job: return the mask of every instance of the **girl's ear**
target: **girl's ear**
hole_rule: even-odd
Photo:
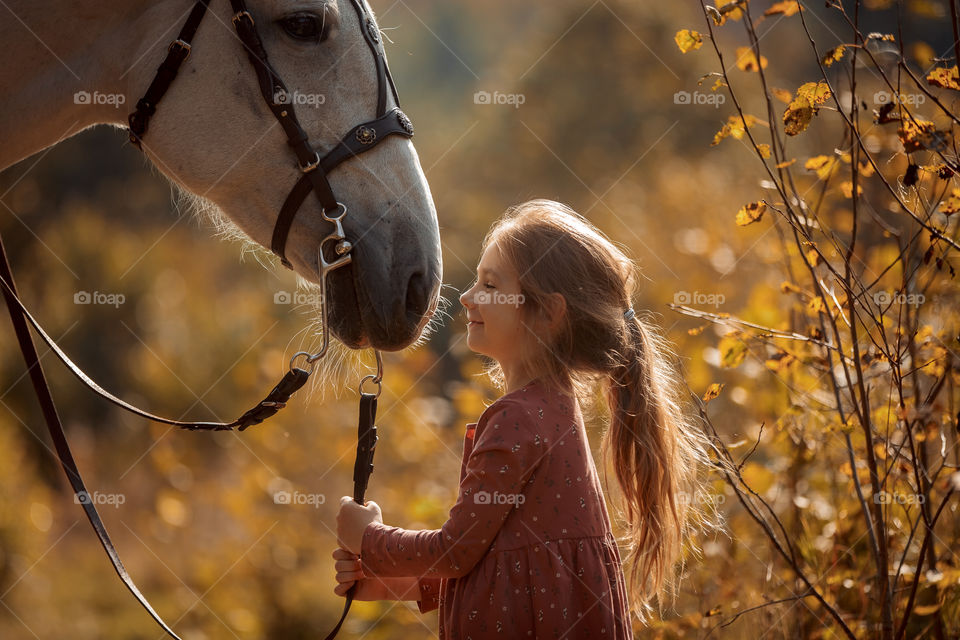
[[[567,306],[566,301],[563,295],[559,293],[552,293],[547,295],[543,303],[543,307],[547,324],[551,332],[557,329],[565,317]]]

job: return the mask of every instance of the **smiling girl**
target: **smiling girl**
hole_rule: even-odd
[[[458,499],[441,529],[409,530],[383,524],[378,504],[360,505],[344,497],[338,516],[337,595],[343,595],[357,581],[357,600],[416,600],[422,613],[440,606],[440,638],[632,638],[630,611],[646,621],[654,598],[676,584],[670,579],[690,527],[706,521],[698,506],[704,487],[697,470],[707,461],[706,441],[682,409],[680,378],[670,360],[669,345],[631,307],[638,273],[633,262],[585,219],[560,203],[539,199],[511,208],[485,237],[476,283],[459,298],[466,311],[468,347],[492,359],[489,375],[504,392],[465,432]],[[630,589],[626,589],[620,556],[579,406],[593,397],[599,384],[608,420],[602,443],[618,484],[625,538]]]

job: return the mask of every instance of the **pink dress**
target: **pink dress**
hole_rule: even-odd
[[[439,530],[408,530],[373,522],[364,532],[360,558],[365,574],[384,577],[418,577],[421,597],[418,603],[421,613],[439,607],[439,637],[444,640],[480,640],[490,638],[632,638],[621,560],[611,527],[595,465],[590,451],[579,405],[573,397],[549,390],[538,380],[505,395],[485,409],[478,422],[466,425],[459,494],[446,522]]]

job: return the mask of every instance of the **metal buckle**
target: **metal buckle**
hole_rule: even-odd
[[[187,54],[183,61],[189,58],[192,48],[190,43],[185,41],[181,39],[176,39],[169,44],[168,48],[168,52],[172,51],[174,46],[178,46],[182,49],[186,50]]]
[[[251,26],[255,26],[255,22],[251,14],[246,10],[242,10],[233,16],[232,21],[235,26],[236,26],[239,20],[243,17],[247,17],[250,21]]]
[[[316,169],[320,165],[321,159],[318,152],[315,151],[314,160],[310,162],[306,165],[298,165],[300,169],[303,173],[308,173]]]

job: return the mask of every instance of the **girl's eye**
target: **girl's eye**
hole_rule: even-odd
[[[319,43],[327,39],[329,31],[323,17],[307,13],[301,13],[286,17],[277,22],[285,32],[291,37],[297,40]]]
[[[495,286],[490,283],[485,283],[484,287],[485,286],[487,288],[495,288]]]

